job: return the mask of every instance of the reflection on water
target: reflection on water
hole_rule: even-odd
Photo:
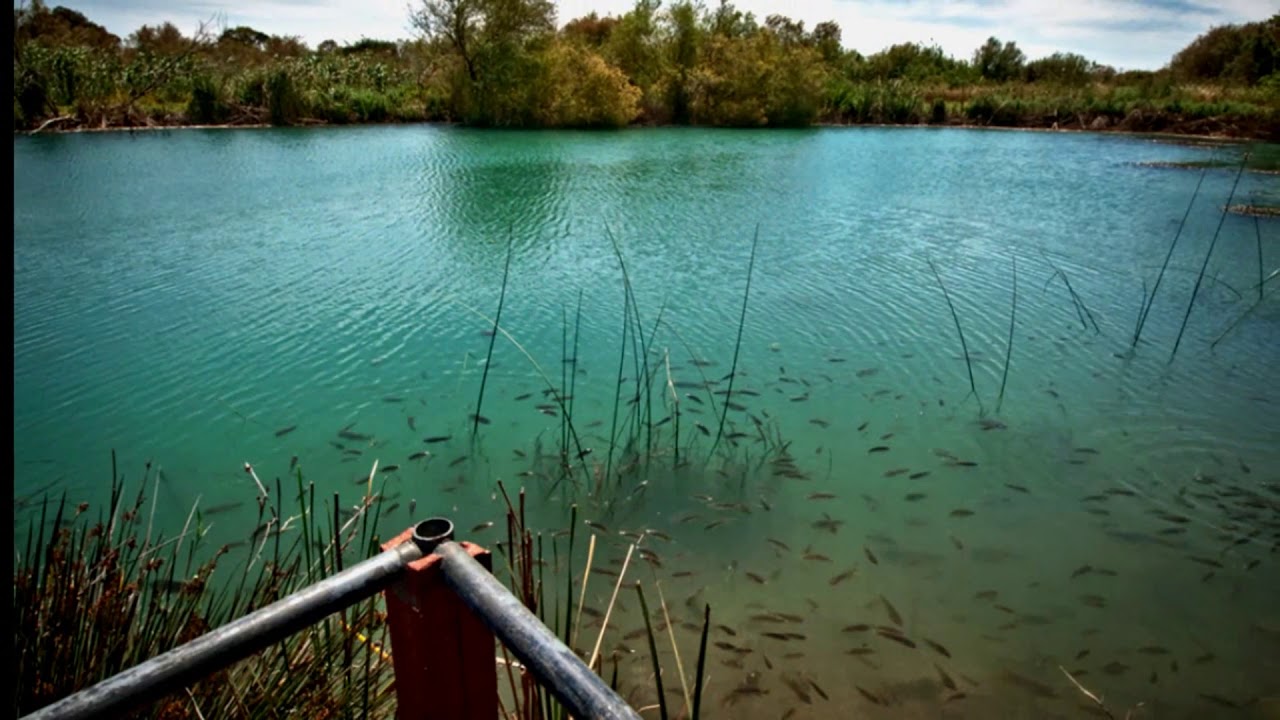
[[[527,488],[530,514],[552,543],[576,502],[598,544],[577,645],[593,648],[629,546],[638,544],[625,577],[660,585],[686,670],[691,674],[704,603],[713,608],[706,706],[718,716],[1075,717],[1094,710],[1066,673],[1100,697],[1117,718],[1140,703],[1149,717],[1269,716],[1280,692],[1280,431],[1279,306],[1268,296],[1213,350],[1208,346],[1257,300],[1258,252],[1268,273],[1280,257],[1275,222],[1227,217],[1176,359],[1168,358],[1233,175],[1209,172],[1135,351],[1129,348],[1137,313],[1193,192],[1197,174],[1137,166],[1138,161],[1199,159],[1209,151],[1114,137],[920,130],[753,132],[496,133],[414,128],[15,139],[15,514],[21,535],[40,490],[101,502],[111,447],[127,472],[150,460],[161,469],[160,499],[175,529],[198,498],[215,543],[243,541],[257,517],[246,460],[270,486],[296,462],[320,495],[355,504],[377,459],[387,535],[425,514],[447,514],[478,543],[504,541],[496,482]],[[654,702],[638,601],[621,591],[602,647],[638,706]],[[476,407],[508,236],[516,253],[482,407]],[[736,368],[731,374],[751,239],[758,225],[760,244]],[[976,397],[955,323],[925,259],[936,263],[964,333]],[[624,318],[624,283],[607,231],[625,256],[637,304]],[[1012,350],[1008,352],[1012,255],[1018,258],[1018,300]],[[546,577],[583,573],[581,543],[571,568],[556,554]],[[1239,194],[1267,192],[1271,178],[1245,175]],[[1004,401],[995,412],[1007,356],[1011,359]],[[489,419],[472,442],[470,414]],[[668,677],[669,701],[679,705],[680,683]],[[570,475],[557,454],[568,442]]]

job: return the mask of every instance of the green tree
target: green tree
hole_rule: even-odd
[[[548,0],[422,0],[421,6],[412,14],[411,22],[427,39],[446,42],[460,60],[465,71],[465,78],[455,86],[455,112],[464,119],[481,124],[516,126],[532,123],[536,101],[537,80],[543,71],[537,45],[546,43],[554,34],[554,5]]]
[[[1028,63],[1024,71],[1025,81],[1035,83],[1040,82],[1071,86],[1081,86],[1087,84],[1094,75],[1098,65],[1077,54],[1060,52]]]
[[[1169,68],[1179,79],[1194,81],[1222,81],[1247,84],[1254,84],[1271,74],[1280,71],[1280,13],[1265,21],[1240,25],[1226,25],[1211,28],[1172,58]]]
[[[841,29],[835,21],[825,21],[815,26],[810,37],[810,42],[818,51],[826,63],[833,65],[839,61],[843,53],[841,43]]]
[[[1004,82],[1015,79],[1022,74],[1025,56],[1013,41],[1001,43],[996,37],[990,37],[986,43],[975,51],[973,65],[981,78],[998,82]]]
[[[610,40],[613,32],[619,23],[619,19],[612,16],[601,18],[594,10],[589,15],[577,18],[567,23],[562,30],[562,35],[568,40],[598,49]]]
[[[765,19],[765,28],[780,42],[786,46],[791,46],[807,44],[809,39],[805,32],[803,21],[795,21],[783,15],[771,14]]]
[[[556,42],[546,51],[544,59],[546,74],[543,80],[546,89],[539,93],[538,124],[545,126],[595,128],[625,126],[638,116],[641,91],[631,83],[621,70],[608,64],[601,56],[578,43]]]
[[[687,124],[691,121],[689,84],[691,74],[697,65],[704,34],[698,23],[697,8],[688,0],[672,5],[667,14],[668,51],[671,74],[668,80],[671,119],[677,124]]]
[[[657,13],[660,4],[659,0],[637,0],[635,6],[620,19],[613,28],[603,49],[603,55],[624,72],[642,91],[646,91],[657,82],[662,72],[661,51],[658,35]]]
[[[755,33],[758,28],[754,15],[750,12],[744,13],[740,11],[728,0],[719,0],[719,4],[708,16],[706,21],[711,34],[731,38],[745,38]]]

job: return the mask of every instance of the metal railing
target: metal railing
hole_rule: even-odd
[[[457,672],[493,676],[495,662],[491,642],[495,635],[575,718],[639,720],[639,715],[489,572],[466,548],[453,540],[454,525],[445,518],[433,518],[417,524],[393,547],[348,569],[101,682],[25,716],[25,720],[79,719],[116,717],[161,698],[276,643],[334,613],[384,591],[403,593],[413,572],[432,568],[447,587],[488,629],[490,646],[465,657],[465,663],[476,667],[450,668]],[[407,619],[397,633],[397,613],[389,612],[397,687],[430,687],[432,678],[411,676],[431,673],[426,666],[396,657],[423,656],[405,643],[445,645],[440,637],[414,637]],[[400,689],[399,718],[432,717],[430,698],[407,709]],[[454,629],[467,623],[445,620],[444,627]],[[487,705],[497,717],[496,684],[494,698]],[[447,683],[442,691],[466,692]],[[491,714],[482,709],[479,716]]]

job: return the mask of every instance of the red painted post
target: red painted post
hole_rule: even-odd
[[[385,591],[398,708],[397,720],[493,720],[498,717],[498,699],[495,640],[491,632],[444,582],[439,556],[432,554],[410,564],[405,577]],[[461,546],[487,569],[491,570],[491,556],[487,549],[462,541]],[[383,545],[384,550],[412,541],[413,532],[412,527]]]

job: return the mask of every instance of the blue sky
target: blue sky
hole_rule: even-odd
[[[774,0],[736,0],[735,5],[762,18],[776,12],[804,21],[807,29],[824,20],[835,20],[842,28],[844,45],[868,54],[900,42],[935,43],[954,56],[966,57],[990,35],[1017,42],[1031,59],[1057,51],[1077,52],[1095,60],[1124,69],[1154,69],[1166,64],[1172,54],[1213,25],[1263,20],[1280,11],[1280,0],[806,0],[797,3]],[[299,35],[313,47],[326,38],[348,43],[362,38],[395,39],[410,37],[409,0],[267,0],[253,3],[229,0],[46,0],[47,4],[74,8],[123,38],[141,25],[172,21],[188,34],[204,20],[228,27],[247,25],[270,34]],[[557,3],[560,24],[594,10],[602,15],[621,14],[633,5],[633,0],[561,0]],[[709,6],[719,0],[704,0]]]

